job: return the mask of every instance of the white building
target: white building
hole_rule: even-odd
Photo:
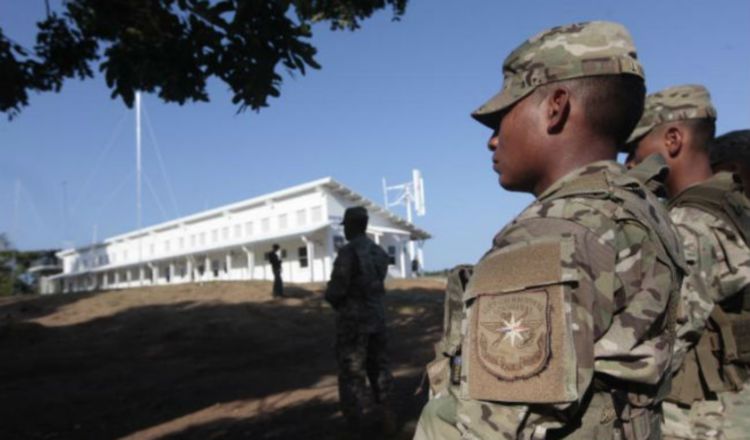
[[[63,273],[50,278],[55,292],[68,292],[219,280],[271,280],[272,272],[266,256],[273,243],[280,244],[283,256],[282,276],[285,281],[296,282],[328,281],[337,249],[345,243],[343,229],[339,224],[347,207],[364,205],[368,210],[370,218],[367,234],[390,254],[392,263],[388,274],[393,277],[412,277],[412,259],[418,259],[420,269],[423,265],[422,244],[429,234],[356,193],[329,177],[258,197],[191,215],[109,238],[90,246],[60,251],[57,255],[63,262]],[[408,242],[416,241],[416,256],[409,256]]]

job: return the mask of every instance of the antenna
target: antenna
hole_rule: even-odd
[[[426,211],[424,192],[424,182],[421,173],[418,169],[412,169],[412,181],[407,183],[390,186],[387,185],[385,178],[383,178],[384,206],[389,208],[403,204],[406,208],[408,221],[412,222],[412,208],[415,211],[417,216],[424,216]],[[396,196],[395,201],[390,202],[389,195],[390,192],[395,192]]]
[[[137,228],[141,229],[142,221],[142,202],[141,174],[142,170],[141,165],[141,95],[139,91],[136,91],[135,98],[135,105],[136,141],[136,198],[137,220]]]
[[[418,216],[424,216],[426,213],[425,199],[424,192],[424,183],[422,178],[421,173],[418,169],[413,169],[413,181],[412,183],[414,191],[414,204],[416,212]]]
[[[425,216],[426,210],[424,192],[424,184],[421,172],[417,169],[412,169],[412,181],[404,184],[388,186],[384,177],[383,179],[384,201],[384,205],[386,209],[395,206],[404,205],[406,209],[407,222],[412,223],[412,207],[418,216]],[[415,249],[414,241],[410,240],[408,244],[409,263],[417,259],[420,267],[423,265],[423,258],[421,250],[421,245],[418,253]],[[389,192],[396,192],[397,196],[394,202],[389,201]]]

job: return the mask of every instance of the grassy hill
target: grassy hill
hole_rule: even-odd
[[[288,298],[272,299],[270,282],[229,282],[146,288],[85,294],[0,298],[0,439],[104,439],[121,438],[144,439],[323,439],[334,438],[344,424],[337,407],[333,311],[322,301],[322,284],[288,286]],[[395,377],[395,405],[401,418],[402,431],[392,438],[409,439],[426,396],[424,390],[417,392],[425,363],[433,357],[432,346],[441,333],[443,280],[430,278],[390,282],[386,303],[389,312],[390,350]]]

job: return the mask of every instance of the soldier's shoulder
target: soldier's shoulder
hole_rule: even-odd
[[[705,209],[691,205],[683,205],[670,208],[669,215],[674,224],[680,226],[684,226],[693,229],[705,229],[706,227],[713,226],[720,227],[725,225],[725,222],[715,214]]]

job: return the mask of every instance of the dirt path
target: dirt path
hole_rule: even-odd
[[[235,439],[333,439],[344,424],[338,411],[333,349],[333,312],[322,300],[320,284],[288,288],[289,298],[271,299],[269,282],[240,282],[138,289],[94,294],[55,295],[47,297],[0,299],[0,439]],[[396,379],[396,405],[403,427],[395,439],[408,439],[425,398],[424,392],[416,395],[424,364],[429,360],[442,323],[442,280],[426,280],[392,282],[387,296],[392,362]]]

